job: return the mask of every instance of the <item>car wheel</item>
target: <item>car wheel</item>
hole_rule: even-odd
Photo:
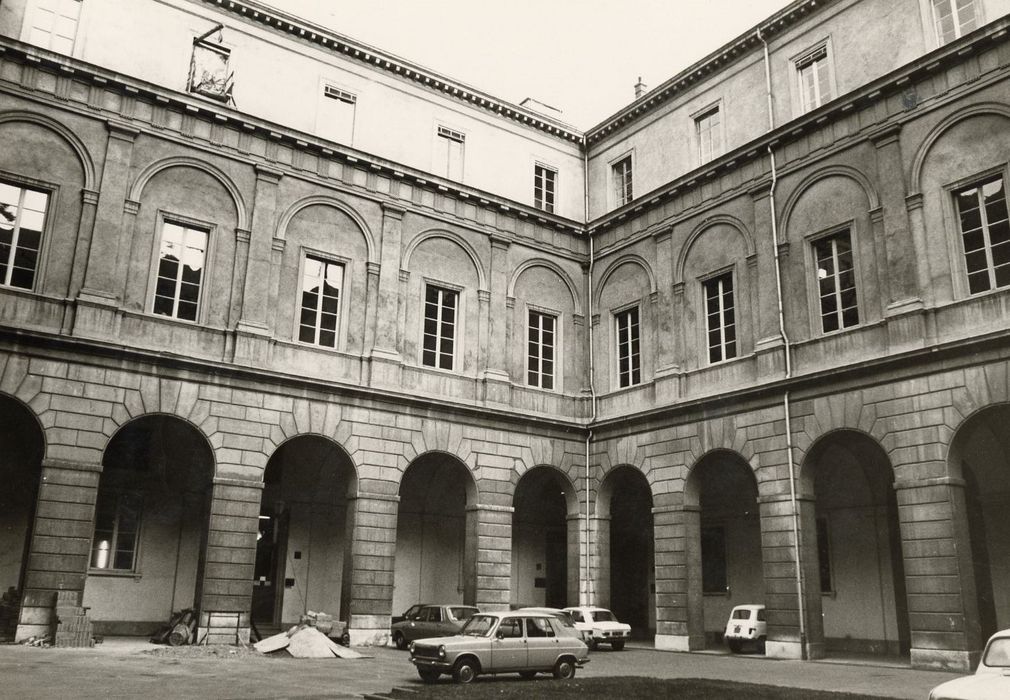
[[[462,684],[467,684],[471,682],[476,678],[478,671],[476,664],[472,659],[461,659],[455,665],[453,671],[453,677],[456,682]]]
[[[598,642],[595,640],[590,640],[587,644],[588,647],[590,651],[596,651],[598,648]]]
[[[349,632],[345,632],[341,636],[340,640],[340,644],[346,647],[350,647],[350,637]]]
[[[727,644],[732,653],[739,653],[742,648],[742,644],[740,640],[732,639],[727,640]]]
[[[419,668],[418,673],[421,679],[426,683],[432,683],[438,680],[440,673],[436,671],[429,669],[423,669]]]
[[[614,651],[620,651],[624,649],[625,645],[625,640],[621,640],[617,641],[611,642],[611,646]]]
[[[408,644],[406,639],[404,637],[400,632],[396,632],[393,636],[393,641],[397,649],[403,650],[407,648]]]
[[[518,673],[523,680],[530,680],[534,679],[537,674],[537,671],[522,671]]]
[[[758,653],[762,654],[766,653],[766,637],[762,637],[758,639],[756,647]]]
[[[553,676],[558,679],[570,679],[575,676],[576,668],[574,662],[569,658],[565,658],[558,660],[553,670]]]

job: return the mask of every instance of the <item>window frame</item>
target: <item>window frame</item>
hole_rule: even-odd
[[[721,98],[707,104],[690,115],[693,126],[693,132],[692,136],[695,146],[694,150],[696,162],[699,167],[716,159],[726,153],[725,132],[724,126],[725,122],[724,102]],[[706,156],[703,150],[703,141],[701,137],[701,122],[713,114],[719,114],[719,122],[712,131],[717,131],[719,148],[713,150]]]
[[[703,341],[704,356],[706,366],[714,366],[738,359],[742,357],[741,338],[741,313],[739,287],[739,279],[735,264],[719,269],[698,279],[701,288],[700,301],[701,307],[699,318],[702,319],[701,330]],[[709,343],[708,307],[707,285],[715,281],[720,281],[727,277],[731,278],[732,286],[734,319],[733,324],[734,332],[734,353],[732,357],[726,357],[725,325],[723,321],[725,310],[723,306],[724,292],[720,291],[719,295],[720,309],[720,333],[721,341],[720,345],[721,359],[715,361],[711,360],[711,347]]]
[[[810,301],[810,319],[812,335],[821,336],[829,336],[855,329],[865,325],[866,321],[861,279],[861,266],[858,253],[858,235],[856,223],[853,219],[811,234],[805,237],[806,269],[811,270],[807,277],[808,297]],[[852,270],[858,320],[855,324],[847,326],[840,325],[837,329],[826,331],[823,326],[816,251],[815,247],[817,243],[840,235],[848,233],[852,259]]]
[[[926,34],[931,37],[933,48],[939,48],[958,40],[965,35],[962,31],[960,21],[954,21],[954,36],[946,41],[940,33],[939,20],[937,14],[935,0],[921,0],[924,25],[932,28],[931,32],[927,31]],[[974,31],[986,24],[984,13],[984,4],[976,0],[972,0],[972,7],[974,14],[975,28],[969,31]],[[952,13],[957,19],[957,9],[956,0],[946,0],[951,5]]]
[[[34,46],[40,46],[31,42],[31,35],[39,9],[39,0],[31,0],[27,5],[21,32],[20,40],[26,43],[30,43]],[[80,6],[75,27],[74,37],[71,45],[71,49],[66,55],[77,57],[80,40],[80,30],[85,21],[90,5],[82,0],[76,0]],[[50,41],[48,45],[40,48],[57,53],[61,53],[53,48],[50,34]]]
[[[992,287],[986,290],[972,293],[968,276],[967,264],[956,192],[976,186],[980,186],[991,180],[1002,177],[1005,197],[1010,210],[1010,161],[998,165],[946,184],[943,188],[945,216],[949,217],[951,233],[947,237],[951,258],[959,261],[952,273],[955,294],[960,298],[966,299],[983,297],[990,294],[997,294],[1010,290],[1010,286]],[[987,260],[991,260],[991,255],[987,246]],[[995,267],[987,267],[991,274]],[[989,240],[987,229],[985,240]]]
[[[300,345],[325,351],[345,351],[347,316],[349,310],[348,293],[349,280],[352,268],[352,260],[342,256],[335,255],[302,245],[300,253],[297,282],[298,288],[295,303],[292,340]],[[329,346],[303,341],[300,337],[302,304],[301,299],[304,281],[306,264],[309,258],[314,258],[323,262],[341,265],[343,269],[338,307],[338,314],[335,345]]]
[[[18,175],[4,170],[0,170],[0,183],[23,190],[32,190],[47,196],[47,203],[40,234],[40,242],[37,254],[36,266],[34,272],[32,286],[28,288],[6,284],[0,279],[0,290],[6,292],[39,293],[44,285],[50,243],[55,225],[55,216],[53,212],[58,208],[58,187],[50,183]],[[14,238],[12,234],[12,244]]]
[[[347,145],[353,145],[357,121],[357,107],[359,94],[338,81],[322,76],[319,81],[319,96],[317,101],[315,130],[320,137]],[[328,105],[327,100],[332,100],[348,106],[351,109],[349,131],[346,137],[346,142],[336,138],[324,129],[324,105]],[[329,90],[336,91],[340,95],[334,96],[329,95]]]
[[[552,214],[556,214],[558,209],[559,191],[558,187],[559,181],[559,171],[557,167],[549,165],[543,161],[539,160],[535,160],[533,164],[534,170],[534,196],[533,198],[534,208]],[[552,186],[552,199],[548,209],[546,199],[538,200],[538,189],[542,192],[546,193],[546,181],[538,187],[538,170],[542,170],[553,174]]]
[[[445,282],[434,278],[424,277],[421,282],[419,321],[418,365],[425,370],[431,370],[458,375],[463,374],[463,360],[462,341],[464,337],[465,299],[465,287]],[[436,345],[436,365],[427,365],[424,361],[424,326],[426,318],[427,290],[430,285],[456,294],[457,301],[453,340],[452,369],[441,368],[437,363],[439,352]]]
[[[524,316],[525,337],[524,352],[524,385],[529,388],[555,393],[559,393],[563,391],[562,383],[563,371],[559,371],[562,366],[562,321],[563,315],[555,310],[527,303]],[[554,370],[552,376],[553,387],[545,389],[542,385],[542,375],[540,385],[529,384],[529,358],[530,331],[529,316],[531,312],[554,318],[554,331],[553,360]],[[542,366],[542,351],[540,361]]]
[[[838,97],[831,37],[827,36],[794,55],[790,59],[792,78],[791,82],[793,99],[793,110],[794,116],[800,116],[816,110]],[[825,69],[830,97],[826,99],[819,95],[817,104],[805,105],[805,92],[802,81],[803,77],[803,69],[817,61],[816,55],[824,52]]]
[[[612,385],[615,390],[630,389],[645,384],[644,373],[644,362],[643,305],[640,299],[611,310],[611,328],[613,348],[613,378]],[[628,384],[622,384],[621,373],[621,351],[619,317],[632,311],[636,311],[638,315],[638,341],[637,366],[629,370],[630,379]],[[634,381],[634,369],[638,370],[638,381]]]
[[[100,488],[96,497],[95,510],[95,521],[91,529],[91,540],[89,549],[88,568],[88,575],[121,576],[130,576],[137,577],[141,574],[140,563],[143,538],[143,531],[145,520],[144,516],[146,507],[144,491],[130,488],[114,487],[108,487],[104,489]],[[97,531],[97,516],[99,501],[103,496],[115,498],[115,513],[114,533],[109,550],[109,561],[114,564],[116,548],[114,545],[118,537],[120,518],[120,510],[122,499],[127,496],[134,497],[138,500],[137,526],[134,534],[135,540],[130,568],[115,568],[111,566],[103,568],[93,566]]]
[[[611,159],[607,163],[608,200],[610,203],[610,210],[619,209],[634,200],[634,192],[635,154],[634,149],[630,149]],[[623,195],[619,197],[617,191],[616,167],[627,160],[629,166],[628,171],[631,182],[630,191],[630,195],[627,200],[623,200]],[[621,188],[622,192],[628,188],[626,186]]]
[[[467,132],[461,128],[440,120],[435,121],[432,165],[432,172],[441,177],[454,181],[463,182],[466,171],[466,148]],[[459,167],[458,177],[452,171],[452,152],[447,145],[445,149],[445,163],[440,162],[442,148],[441,140],[452,141],[460,144]]]
[[[155,318],[199,326],[205,319],[208,294],[209,275],[213,262],[213,251],[217,226],[213,223],[159,209],[156,219],[156,229],[154,234],[147,294],[145,304],[145,312]],[[201,278],[200,289],[197,304],[196,318],[192,320],[180,318],[176,315],[157,314],[154,309],[160,265],[160,253],[165,223],[170,223],[187,228],[201,230],[207,234],[207,242],[203,263],[204,273]]]
[[[191,44],[190,65],[186,85],[186,93],[200,96],[221,103],[228,104],[232,102],[234,68],[233,63],[233,47],[222,42],[215,43],[206,38],[194,37]],[[200,88],[196,82],[197,58],[197,52],[198,48],[225,56],[225,74],[223,86],[220,92],[204,88]]]

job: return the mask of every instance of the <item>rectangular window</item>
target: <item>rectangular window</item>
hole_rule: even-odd
[[[801,111],[804,113],[812,110],[828,102],[833,98],[829,70],[827,47],[822,46],[795,62],[798,79]]]
[[[830,544],[827,518],[820,517],[816,519],[816,529],[818,553],[820,589],[822,593],[829,593],[833,591],[831,573]]]
[[[459,294],[455,291],[432,285],[427,285],[425,299],[422,364],[427,366],[448,370],[454,369],[455,343]]]
[[[0,285],[29,289],[34,287],[39,262],[41,243],[49,197],[46,193],[7,183],[0,183]]]
[[[536,163],[534,177],[534,193],[535,207],[550,213],[555,212],[555,200],[557,172],[552,169]]]
[[[722,154],[723,150],[720,108],[716,107],[695,118],[695,123],[700,163],[705,163]]]
[[[153,313],[190,321],[197,321],[209,232],[165,220],[162,228],[153,309]]]
[[[822,323],[822,330],[826,333],[856,325],[859,321],[851,243],[849,231],[819,239],[813,244],[816,263],[816,271]]]
[[[556,317],[548,314],[530,310],[528,316],[528,385],[545,389],[554,389],[556,325]]]
[[[723,526],[703,526],[701,531],[702,587],[703,593],[724,594],[728,591],[728,583],[725,538],[725,530]]]
[[[963,246],[970,293],[974,294],[1010,285],[1010,225],[1008,217],[1005,182],[1002,176],[994,177],[954,192],[962,242]]]
[[[344,268],[341,264],[308,255],[305,261],[302,280],[302,292],[299,331],[299,341],[327,347],[336,347],[338,338],[341,296]]]
[[[737,352],[734,296],[732,272],[704,281],[707,324],[707,341],[710,364],[736,357]]]
[[[99,492],[99,497],[96,504],[95,525],[90,564],[91,568],[124,571],[133,571],[135,564],[141,515],[142,500],[140,494],[105,490]]]
[[[68,55],[72,54],[82,5],[81,0],[36,0],[34,11],[32,15],[28,41],[33,44],[52,51]]]
[[[436,167],[440,169],[437,173],[453,180],[462,180],[464,155],[465,134],[440,125],[437,130],[437,154]]]
[[[231,99],[232,85],[232,74],[229,70],[230,50],[226,47],[211,43],[205,40],[194,40],[189,83],[189,91],[197,93],[220,101],[227,102]]]
[[[626,387],[641,384],[641,362],[639,310],[637,306],[618,313],[615,317],[616,325],[618,360],[618,378],[620,387]]]
[[[317,123],[317,130],[320,136],[339,143],[346,144],[352,144],[357,97],[351,93],[332,85],[325,84],[320,101]]]
[[[628,203],[633,199],[632,159],[630,154],[612,165],[612,181],[615,206],[619,207]]]
[[[932,9],[937,40],[940,45],[948,43],[976,29],[979,24],[974,0],[932,0]]]

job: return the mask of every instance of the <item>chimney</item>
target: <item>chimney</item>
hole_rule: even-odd
[[[635,97],[636,100],[640,98],[647,90],[648,86],[642,82],[642,78],[640,75],[638,78],[638,82],[634,85]]]

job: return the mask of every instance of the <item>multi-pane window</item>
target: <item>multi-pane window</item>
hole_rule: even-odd
[[[639,308],[635,306],[620,312],[615,315],[617,341],[618,373],[618,382],[620,387],[626,387],[641,384],[641,361]]]
[[[461,132],[440,125],[437,130],[436,147],[436,159],[435,166],[439,174],[454,180],[461,180],[463,176],[463,168],[465,135]]]
[[[28,40],[32,44],[64,54],[71,54],[75,40],[82,4],[82,0],[36,0],[34,11],[31,16],[31,25]]]
[[[172,222],[164,221],[162,229],[158,265],[153,304],[153,313],[196,322],[204,276],[208,235],[207,231]]]
[[[336,347],[338,335],[341,297],[344,269],[342,264],[315,257],[308,256],[305,261],[302,279],[302,291],[299,330],[299,341],[329,347]]]
[[[798,81],[801,111],[806,112],[814,109],[828,102],[833,98],[829,70],[827,47],[821,46],[795,62]]]
[[[633,200],[632,160],[631,155],[629,155],[612,164],[611,169],[611,174],[615,206],[622,206]]]
[[[454,369],[454,362],[459,293],[453,290],[427,284],[425,296],[422,365],[449,370]]]
[[[859,324],[853,256],[849,231],[818,239],[813,245],[815,259],[822,329],[825,333]]]
[[[189,90],[211,98],[225,102],[230,101],[233,86],[232,81],[232,73],[229,69],[230,50],[226,47],[211,43],[203,39],[196,39],[194,43],[190,71]]]
[[[90,564],[91,568],[112,570],[131,571],[135,566],[142,507],[142,497],[136,493],[105,490],[100,492],[96,505],[95,525]]]
[[[707,325],[707,339],[709,362],[714,363],[736,357],[737,352],[734,295],[732,272],[729,272],[704,281],[705,302]]]
[[[942,45],[950,42],[972,31],[978,27],[978,18],[974,0],[932,0],[932,10],[938,43]]]
[[[6,183],[0,183],[0,284],[25,289],[33,289],[37,272],[42,236],[49,197],[46,193]]]
[[[528,318],[528,385],[545,389],[554,389],[555,363],[556,331],[557,320],[555,316],[529,309]]]
[[[557,171],[543,165],[536,164],[534,175],[534,200],[536,208],[552,213],[555,211],[555,199],[556,191]]]
[[[341,143],[348,144],[352,143],[357,96],[333,85],[325,84],[323,90],[319,111],[317,127],[319,134],[323,137]]]
[[[700,162],[705,163],[722,154],[723,150],[721,119],[719,107],[715,107],[696,117],[695,122]]]
[[[987,180],[956,191],[955,198],[968,278],[969,290],[972,294],[1010,285],[1010,223],[1008,217],[1005,182],[1002,176],[996,176]]]

